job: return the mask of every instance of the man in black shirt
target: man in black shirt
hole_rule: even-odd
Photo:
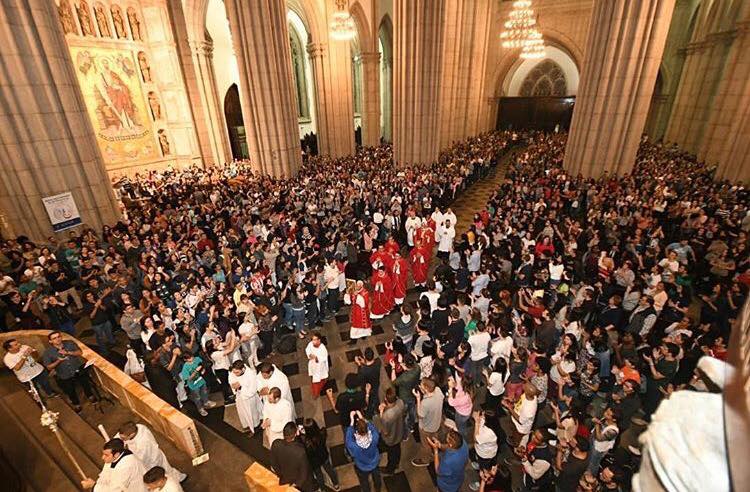
[[[336,410],[338,411],[341,425],[345,430],[350,424],[350,415],[352,411],[360,411],[364,413],[367,405],[365,395],[361,388],[363,383],[357,374],[351,373],[346,375],[345,382],[346,390],[338,395],[336,402]]]
[[[278,476],[280,485],[290,485],[303,492],[310,492],[314,489],[313,484],[313,477],[304,445],[297,438],[297,425],[293,422],[289,422],[284,426],[283,433],[283,439],[276,439],[271,448],[272,467]]]
[[[364,352],[364,358],[358,356],[354,359],[358,366],[358,375],[365,386],[365,393],[367,404],[365,415],[368,419],[373,416],[379,405],[379,391],[381,363],[380,359],[375,357],[374,351],[371,347],[367,347]]]
[[[51,262],[49,266],[46,277],[56,295],[58,295],[63,303],[68,304],[69,297],[72,297],[77,309],[81,310],[83,306],[79,294],[73,286],[71,278],[68,275],[60,266],[59,262]]]
[[[54,375],[59,386],[69,398],[76,413],[81,410],[80,402],[77,392],[77,386],[81,386],[87,398],[91,401],[95,400],[91,381],[85,369],[81,351],[73,341],[63,341],[61,332],[53,331],[48,336],[49,346],[42,355],[42,360],[48,371]]]

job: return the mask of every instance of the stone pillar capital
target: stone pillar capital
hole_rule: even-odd
[[[381,54],[378,52],[364,52],[357,55],[361,60],[363,64],[377,64],[380,62]]]
[[[322,43],[317,43],[309,42],[306,48],[308,53],[311,58],[315,58],[322,57],[326,54],[327,48],[326,44]]]
[[[191,40],[189,43],[191,50],[196,54],[204,56],[208,58],[212,58],[214,49],[214,42],[210,39],[205,39],[196,41]]]

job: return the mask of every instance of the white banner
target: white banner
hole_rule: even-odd
[[[49,217],[54,231],[57,232],[74,227],[82,223],[77,207],[71,192],[67,192],[60,194],[42,198],[44,205]]]

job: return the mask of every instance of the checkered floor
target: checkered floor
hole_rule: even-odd
[[[309,340],[299,340],[296,353],[272,357],[273,362],[289,377],[298,416],[311,417],[327,428],[329,445],[333,464],[339,476],[342,490],[353,491],[359,490],[358,482],[351,463],[346,458],[344,452],[344,434],[338,418],[325,395],[314,400],[311,395],[304,349]],[[397,314],[387,317],[373,325],[373,335],[365,340],[359,340],[356,346],[349,345],[349,308],[345,307],[333,320],[326,323],[321,331],[327,340],[331,364],[330,379],[335,382],[334,393],[344,387],[343,381],[347,373],[356,372],[355,356],[360,355],[367,346],[371,347],[381,356],[385,351],[385,343],[393,338],[392,320]],[[456,201],[452,208],[458,219],[457,232],[468,228],[474,213],[482,208],[503,178],[507,160],[503,160],[488,177],[475,184]],[[384,477],[384,482],[388,491],[435,490],[427,468],[415,468],[409,462],[414,457],[419,445],[410,438],[403,446],[401,469],[393,476]],[[224,422],[239,429],[239,422],[234,407],[230,406],[224,413]],[[385,374],[381,371],[381,396],[390,383]],[[411,288],[406,300],[416,306],[417,292]],[[260,447],[261,438],[259,434],[249,439],[258,443],[254,448]]]
[[[318,424],[327,428],[328,440],[333,464],[338,474],[342,490],[349,491],[360,490],[353,466],[346,458],[344,452],[344,433],[337,415],[324,395],[316,399],[312,398],[304,349],[309,340],[297,340],[297,353],[273,356],[270,360],[288,376],[298,416],[315,418]],[[393,339],[392,315],[373,325],[373,335],[365,340],[359,340],[356,345],[349,345],[349,308],[345,307],[334,319],[326,323],[320,330],[326,338],[331,364],[329,380],[333,381],[334,394],[344,387],[343,381],[347,373],[356,372],[355,356],[361,354],[368,345],[382,355],[385,351],[384,343]],[[209,411],[208,417],[191,416],[198,418],[208,427],[263,464],[269,463],[269,452],[263,447],[260,431],[251,437],[240,432],[241,428],[235,405],[225,407],[220,405]],[[451,207],[458,219],[456,230],[462,232],[468,228],[475,212],[481,210],[504,177],[506,166],[511,156],[506,156],[490,174],[461,195]],[[383,477],[386,490],[393,492],[408,492],[414,490],[435,490],[428,468],[414,468],[410,463],[420,445],[411,438],[402,445],[402,465],[395,475]],[[95,345],[92,331],[83,322],[79,325],[81,341]],[[414,289],[410,289],[406,301],[415,305],[418,294]],[[381,370],[381,396],[390,383]],[[476,473],[469,468],[466,484],[476,478]],[[210,396],[218,403],[223,401],[221,394],[217,393]],[[113,359],[119,359],[122,355],[113,352]],[[125,335],[118,331],[118,338]]]

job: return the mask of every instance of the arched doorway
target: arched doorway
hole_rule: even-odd
[[[392,48],[392,25],[389,17],[386,15],[381,22],[378,33],[378,50],[380,54],[380,117],[381,139],[389,143],[392,139],[392,99],[393,73],[392,69],[393,65]]]
[[[295,5],[290,4],[287,13],[288,29],[289,33],[292,64],[294,79],[299,131],[301,146],[306,155],[317,155],[318,151],[317,136],[317,125],[315,111],[315,86],[313,80],[311,59],[307,49],[310,37],[307,27]]]
[[[247,159],[249,155],[240,99],[238,88],[237,84],[232,84],[229,88],[224,98],[224,112],[229,135],[232,154],[234,159]]]
[[[557,128],[569,129],[579,80],[579,71],[572,57],[565,51],[555,46],[547,46],[545,58],[537,60],[517,60],[503,83],[503,92],[504,96],[500,98],[497,122],[497,129],[520,128],[528,128],[550,130]]]

